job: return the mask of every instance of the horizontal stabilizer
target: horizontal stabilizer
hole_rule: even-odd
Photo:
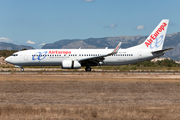
[[[164,53],[164,52],[175,48],[169,48],[167,49],[160,50],[151,52],[154,53],[158,53],[156,54],[160,53]]]

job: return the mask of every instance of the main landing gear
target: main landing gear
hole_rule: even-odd
[[[85,68],[86,72],[90,72],[91,71],[91,67],[88,66]]]

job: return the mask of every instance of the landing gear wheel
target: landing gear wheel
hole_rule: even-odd
[[[86,72],[90,72],[91,71],[91,67],[87,67],[85,68]]]
[[[24,68],[21,68],[21,72],[25,71],[24,70]]]

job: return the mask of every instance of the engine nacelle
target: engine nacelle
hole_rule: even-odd
[[[81,68],[81,64],[77,61],[69,60],[64,60],[62,63],[62,69],[77,69]]]

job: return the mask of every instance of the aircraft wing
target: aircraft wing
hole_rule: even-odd
[[[80,62],[88,62],[89,61],[99,64],[99,62],[103,61],[105,59],[103,58],[117,53],[121,45],[121,41],[114,50],[110,53],[98,56],[90,57],[77,60]]]

